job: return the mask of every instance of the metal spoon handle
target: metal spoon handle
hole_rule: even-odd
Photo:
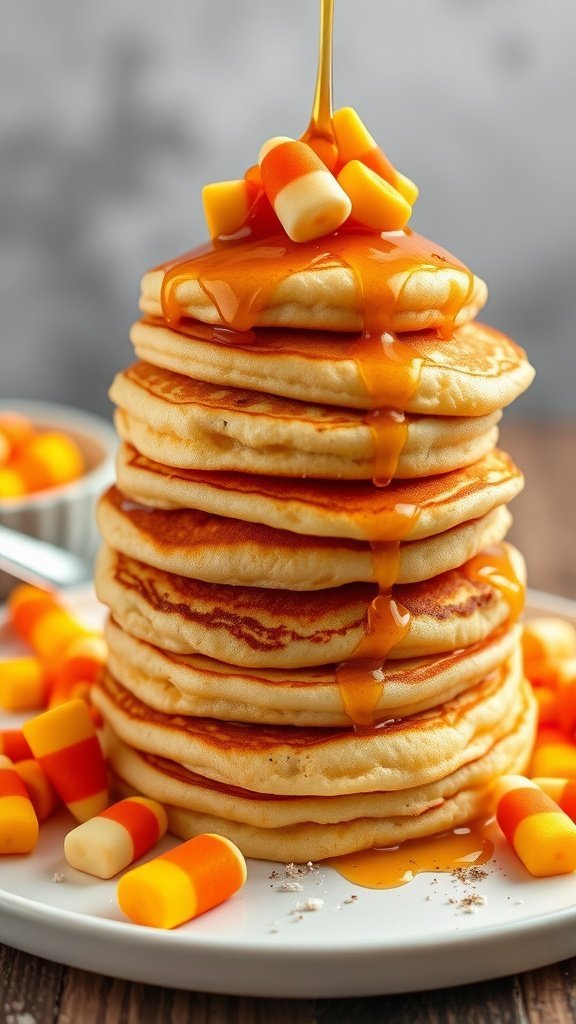
[[[40,586],[68,587],[86,583],[92,576],[92,567],[88,561],[56,546],[0,525],[0,569],[25,582]]]

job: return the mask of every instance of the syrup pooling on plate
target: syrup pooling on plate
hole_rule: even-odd
[[[413,880],[416,875],[422,872],[447,873],[485,864],[492,858],[494,847],[492,842],[485,837],[480,826],[462,827],[434,837],[406,841],[398,846],[368,850],[329,859],[323,862],[336,870],[349,881],[366,888],[383,889],[402,886]]]
[[[489,546],[468,561],[461,569],[469,580],[485,583],[496,589],[508,606],[509,618],[510,623],[516,622],[524,610],[525,598],[525,584],[519,577],[510,555],[510,550],[506,542]]]

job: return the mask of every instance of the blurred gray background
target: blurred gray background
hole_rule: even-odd
[[[315,77],[318,18],[318,0],[100,0],[95,4],[74,0],[7,0],[0,43],[2,171],[0,183],[2,328],[0,356],[0,397],[39,397],[63,401],[110,414],[106,393],[112,374],[132,358],[126,332],[137,313],[138,280],[145,269],[189,248],[205,237],[199,190],[206,181],[237,177],[255,160],[261,142],[273,134],[300,135],[308,121]],[[540,373],[530,393],[514,407],[524,415],[563,417],[575,414],[576,359],[574,334],[576,279],[574,254],[576,167],[574,134],[576,3],[566,0],[337,0],[335,28],[335,104],[355,106],[390,158],[422,188],[411,226],[452,250],[490,283],[490,302],[482,318],[516,337],[528,350]]]

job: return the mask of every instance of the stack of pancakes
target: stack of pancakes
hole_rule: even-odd
[[[105,543],[97,565],[97,593],[110,610],[108,671],[93,695],[105,722],[109,759],[121,791],[137,791],[167,804],[172,832],[182,837],[215,830],[236,842],[247,856],[305,862],[439,832],[462,824],[485,811],[491,786],[500,774],[524,770],[536,725],[533,700],[522,674],[517,623],[525,571],[520,553],[504,541],[511,520],[506,505],[522,489],[522,475],[496,444],[501,410],[529,385],[534,371],[512,340],[474,320],[486,297],[486,287],[453,258],[413,235],[414,256],[400,286],[388,261],[375,268],[377,286],[330,247],[330,238],[299,246],[295,266],[284,240],[266,246],[269,260],[282,247],[270,284],[261,285],[262,245],[251,264],[250,244],[217,243],[144,276],[141,297],[142,318],[131,331],[138,362],[117,376],[112,388],[119,434],[118,483],[100,501],[99,522]],[[374,294],[383,295],[376,332],[368,329]]]

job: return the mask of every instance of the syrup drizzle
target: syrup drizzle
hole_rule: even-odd
[[[505,601],[508,608],[508,618],[509,624],[515,622],[523,612],[525,601],[525,585],[519,577],[510,555],[510,547],[503,542],[488,547],[465,563],[462,569],[467,578],[473,582],[480,582],[487,583],[497,591]]]
[[[332,52],[334,0],[321,0],[320,23],[320,34],[318,68],[312,114],[309,125],[301,140],[308,143],[331,171],[335,168],[338,158],[338,150],[333,128],[332,83]]]
[[[462,827],[433,837],[405,841],[398,846],[368,850],[329,859],[323,862],[332,867],[351,883],[368,888],[384,889],[402,886],[410,882],[421,872],[447,873],[485,864],[492,858],[494,850],[493,843],[483,835],[482,826]]]

